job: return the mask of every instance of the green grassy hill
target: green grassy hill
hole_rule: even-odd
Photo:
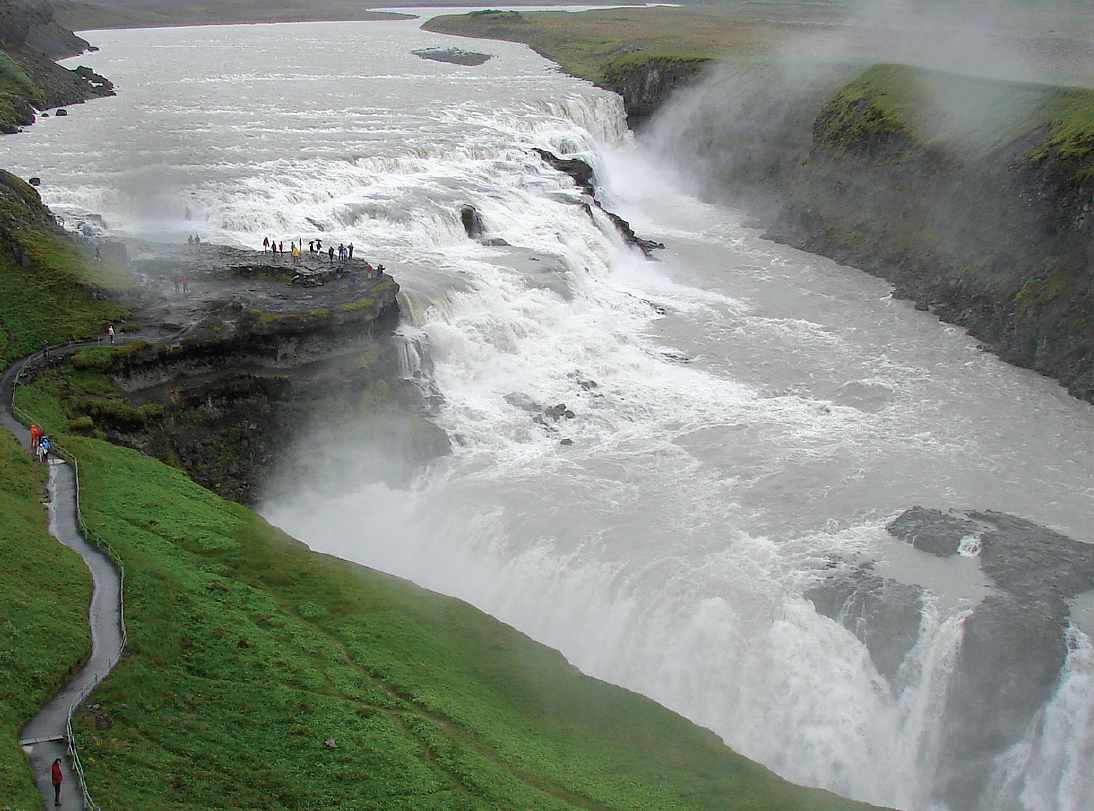
[[[713,735],[641,696],[584,676],[556,653],[458,600],[428,592],[397,578],[310,551],[243,507],[221,500],[174,470],[133,452],[91,438],[60,437],[80,458],[84,516],[91,527],[114,545],[125,562],[129,652],[75,724],[92,794],[104,808],[217,809],[230,796],[233,809],[620,809],[810,809],[814,811],[867,808],[820,791],[797,788],[729,750]],[[20,391],[20,405],[42,416],[47,425],[61,418],[52,389],[46,384]]]

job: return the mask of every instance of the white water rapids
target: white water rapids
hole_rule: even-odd
[[[59,212],[100,213],[111,231],[177,241],[188,236],[258,248],[264,236],[354,242],[356,256],[383,262],[402,287],[404,319],[428,344],[444,405],[437,419],[453,438],[454,451],[406,489],[306,481],[263,509],[267,517],[310,545],[466,599],[563,653],[587,673],[640,691],[719,733],[729,745],[791,779],[876,803],[929,811],[939,711],[963,615],[986,591],[972,559],[929,560],[887,536],[885,522],[910,505],[1002,510],[1094,542],[1094,408],[1069,398],[1055,383],[999,362],[960,331],[889,297],[888,285],[855,270],[760,239],[734,211],[700,202],[626,134],[619,99],[562,74],[520,45],[450,39],[418,31],[414,22],[234,26],[87,33],[100,52],[78,59],[117,83],[118,96],[77,106],[0,141],[4,166],[24,177],[41,176],[43,199]],[[997,780],[1009,806],[1034,811],[1084,811],[1094,795],[1094,658],[1087,629],[1075,626],[1065,680],[1035,730],[999,762]],[[802,592],[818,580],[828,557],[878,560],[883,574],[929,587],[935,594],[895,696],[853,634],[815,612]],[[544,165],[533,147],[588,160],[597,169],[603,203],[666,248],[653,263],[624,246],[605,216],[589,217],[570,179]],[[410,52],[422,47],[470,47],[496,56],[475,68],[419,59]],[[490,234],[514,247],[486,247],[466,238],[458,214],[464,203],[478,208]],[[543,426],[519,402],[565,404],[576,416]]]

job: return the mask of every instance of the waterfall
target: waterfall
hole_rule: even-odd
[[[431,413],[436,413],[444,399],[434,377],[434,366],[430,353],[428,336],[423,330],[404,324],[395,330],[393,337],[399,366],[400,377],[417,388],[424,406]]]

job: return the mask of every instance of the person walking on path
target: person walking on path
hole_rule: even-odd
[[[54,787],[55,796],[54,805],[61,806],[60,796],[61,788],[64,778],[63,772],[61,766],[62,760],[58,758],[53,761],[51,768],[51,780]]]
[[[114,343],[115,335],[115,331],[113,325],[108,325],[108,331],[109,343],[112,344]]]
[[[42,432],[36,424],[32,424],[30,430],[31,450],[33,455],[37,456],[37,449],[39,440],[42,435]]]
[[[335,264],[334,263],[334,254],[335,250],[333,246],[329,246],[328,253],[331,265]]]

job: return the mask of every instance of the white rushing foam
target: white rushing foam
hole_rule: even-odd
[[[718,732],[729,744],[794,780],[887,805],[927,810],[938,752],[939,699],[952,669],[962,619],[984,590],[955,567],[932,570],[932,586],[943,592],[927,609],[919,641],[892,691],[853,634],[818,614],[803,596],[831,557],[889,560],[890,571],[918,577],[884,529],[886,518],[913,504],[1012,511],[1090,541],[1094,505],[1091,410],[1046,381],[986,356],[958,331],[889,298],[887,285],[860,273],[759,239],[732,211],[702,204],[629,141],[617,98],[562,75],[519,45],[459,42],[496,56],[478,69],[422,60],[410,50],[450,44],[407,23],[312,24],[94,33],[100,52],[82,60],[118,83],[119,97],[80,106],[1,142],[6,167],[43,178],[43,197],[57,209],[101,213],[113,230],[181,241],[188,235],[256,247],[264,237],[355,243],[356,255],[383,262],[402,284],[408,373],[429,374],[425,344],[445,403],[438,420],[454,439],[454,452],[407,489],[317,480],[263,509],[268,517],[311,545],[464,598],[562,651],[586,672],[637,689]],[[1066,719],[1092,710],[1086,640],[1077,634],[1063,687],[1036,736],[1009,756],[1000,779],[1021,808],[1077,811],[1089,800],[1090,744]],[[533,147],[584,158],[597,167],[604,199],[642,234],[669,244],[656,264],[627,248],[602,213],[588,213],[569,178],[543,165]],[[465,203],[476,206],[490,234],[514,247],[486,247],[466,239],[458,213]],[[521,404],[567,405],[576,416],[543,426]]]

